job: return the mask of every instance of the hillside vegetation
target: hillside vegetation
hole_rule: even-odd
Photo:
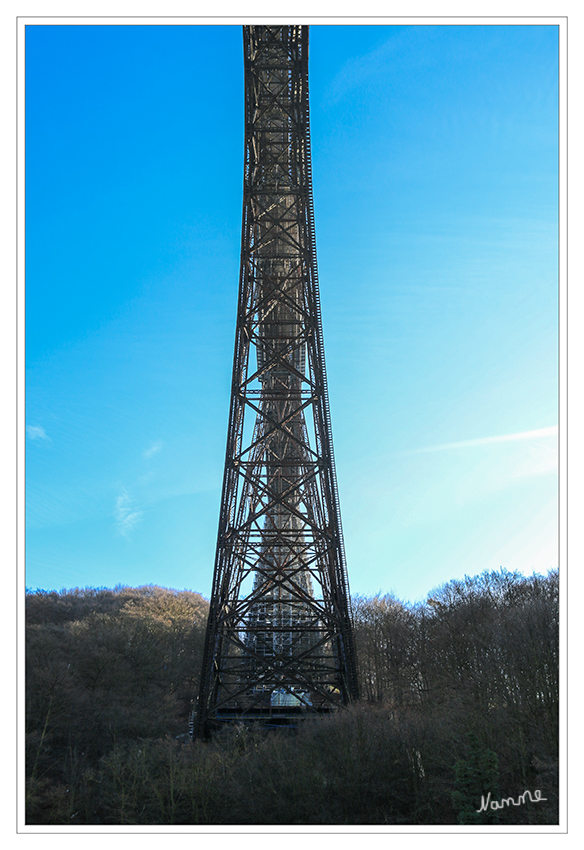
[[[28,592],[26,601],[27,747],[27,823],[76,825],[333,824],[552,824],[558,822],[558,573],[530,577],[502,571],[451,582],[432,592],[426,604],[411,605],[383,595],[353,599],[362,701],[332,716],[304,721],[295,733],[234,726],[204,742],[191,742],[186,735],[191,701],[197,690],[208,604],[200,594],[154,587]],[[516,799],[527,789],[546,799],[477,812],[483,797]]]

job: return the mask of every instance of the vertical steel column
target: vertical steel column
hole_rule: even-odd
[[[358,697],[348,584],[333,455],[318,291],[311,178],[308,87],[308,26],[249,26],[244,28],[245,96],[245,165],[240,284],[227,447],[215,566],[200,692],[193,731],[200,735],[231,720],[257,720],[273,724],[292,724],[305,713],[324,712]]]

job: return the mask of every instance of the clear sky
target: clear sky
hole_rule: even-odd
[[[317,248],[333,432],[350,583],[353,593],[391,592],[412,602],[452,578],[497,568],[544,572],[557,565],[558,35],[556,26],[311,26],[310,95]],[[46,588],[156,584],[210,594],[227,428],[239,267],[243,168],[243,64],[240,26],[38,26],[26,28],[26,115],[27,587]]]

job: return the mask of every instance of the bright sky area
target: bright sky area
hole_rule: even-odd
[[[310,97],[317,248],[333,433],[350,584],[353,593],[393,592],[400,599],[416,601],[447,580],[492,569],[546,572],[557,565],[558,235],[558,32],[556,26],[311,26]],[[26,27],[26,481],[27,513],[26,586],[35,589],[154,584],[210,594],[226,440],[239,268],[243,167],[243,58],[240,26],[34,26]]]

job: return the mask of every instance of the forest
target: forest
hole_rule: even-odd
[[[432,592],[424,603],[404,603],[388,595],[352,598],[360,681],[361,700],[336,714],[302,721],[293,732],[233,724],[207,741],[191,741],[187,729],[201,663],[208,603],[200,594],[157,587],[26,591],[26,823],[32,825],[453,825],[558,824],[558,703],[559,681],[558,572],[528,576],[502,570],[451,581]],[[481,802],[510,800],[498,808]]]

